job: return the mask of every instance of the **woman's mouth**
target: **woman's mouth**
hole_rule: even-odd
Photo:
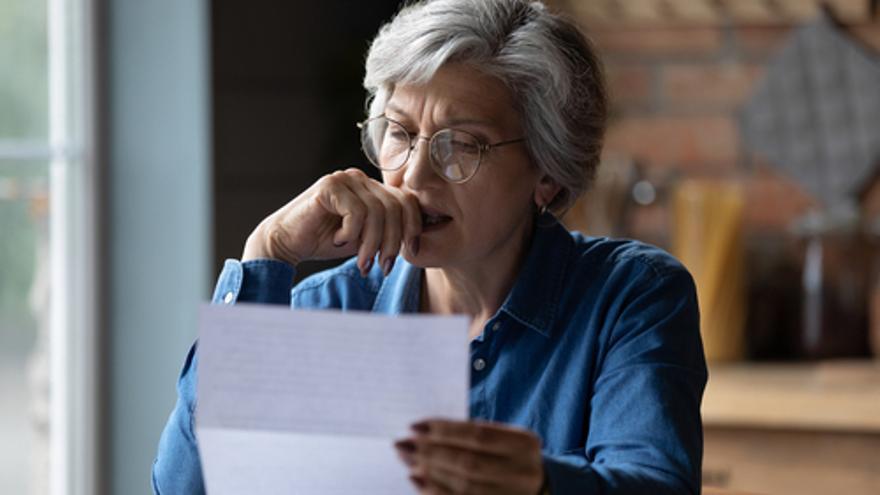
[[[422,224],[423,232],[427,232],[439,229],[449,223],[452,219],[452,217],[439,212],[426,209],[423,209],[422,214]]]

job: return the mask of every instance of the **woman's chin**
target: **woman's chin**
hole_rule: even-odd
[[[443,261],[429,253],[422,251],[417,255],[413,255],[410,251],[405,250],[401,252],[401,256],[411,265],[420,268],[439,268],[444,265]]]

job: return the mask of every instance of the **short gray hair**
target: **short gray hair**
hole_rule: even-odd
[[[526,145],[533,163],[562,188],[549,206],[552,211],[565,211],[591,184],[599,163],[607,116],[607,98],[601,64],[590,42],[571,21],[557,14],[550,13],[542,3],[525,0],[426,0],[406,6],[388,23],[381,28],[367,54],[364,86],[368,92],[368,116],[381,114],[397,83],[426,83],[445,63],[458,62],[465,63],[500,79],[511,91],[525,131]]]

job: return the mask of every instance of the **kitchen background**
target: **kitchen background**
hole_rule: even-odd
[[[880,173],[880,15],[875,1],[619,1],[559,1],[554,4],[574,16],[591,34],[604,58],[614,104],[601,189],[570,211],[567,222],[588,231],[635,237],[664,246],[680,257],[695,275],[701,300],[703,336],[710,363],[710,379],[703,406],[705,433],[704,485],[756,493],[877,493],[880,489],[880,279]]]

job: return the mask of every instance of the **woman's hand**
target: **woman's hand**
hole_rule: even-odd
[[[278,259],[295,265],[304,260],[336,258],[357,255],[359,268],[364,275],[371,269],[376,252],[380,254],[379,261],[385,273],[389,273],[403,242],[413,255],[418,253],[418,237],[421,232],[421,209],[415,196],[373,180],[359,169],[351,168],[324,176],[301,194],[262,221],[248,238],[241,260],[261,258]]]
[[[395,445],[402,460],[409,466],[411,478],[422,494],[472,494],[537,495],[543,485],[544,477],[540,439],[531,432],[497,423],[440,420],[436,419],[413,424],[412,428],[415,433],[413,437],[398,441]]]

